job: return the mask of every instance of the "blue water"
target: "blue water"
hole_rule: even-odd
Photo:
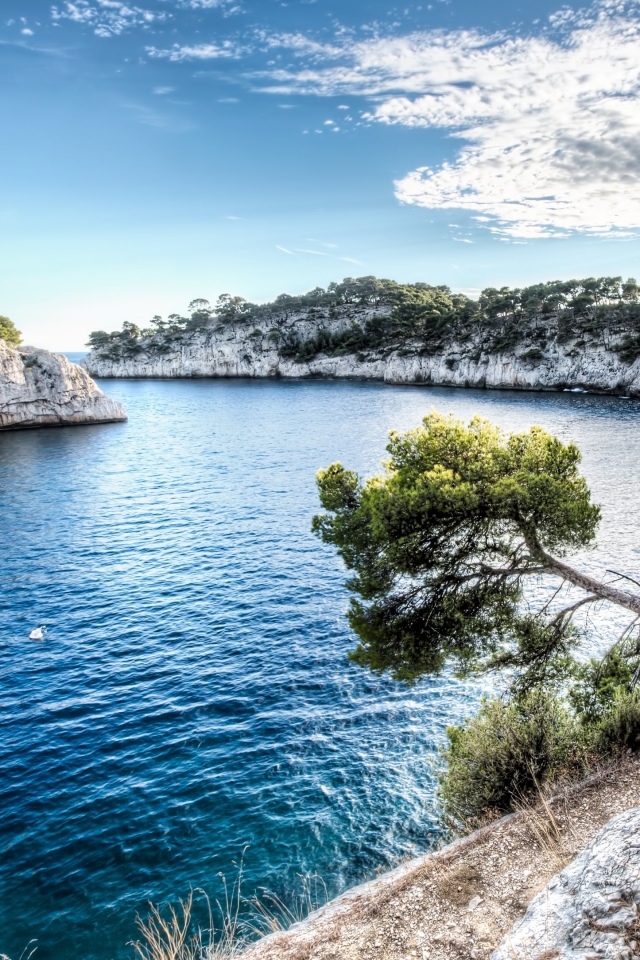
[[[66,358],[75,363],[80,363],[81,360],[86,356],[88,351],[74,351],[70,352],[64,352],[63,354]]]
[[[148,900],[175,900],[197,886],[219,896],[219,870],[229,875],[245,847],[245,893],[266,885],[287,900],[299,886],[298,873],[319,873],[331,896],[405,856],[426,849],[435,837],[433,756],[447,726],[474,710],[481,687],[444,678],[408,688],[350,666],[345,657],[353,642],[344,618],[347,599],[341,562],[309,533],[316,505],[315,470],[337,459],[368,474],[378,469],[389,429],[413,427],[432,405],[466,416],[478,411],[514,430],[538,422],[581,444],[586,475],[605,512],[600,551],[582,559],[596,570],[609,566],[639,575],[638,403],[621,399],[562,394],[513,394],[352,383],[204,381],[103,381],[103,389],[124,403],[131,419],[124,424],[0,434],[2,596],[0,600],[0,845],[0,951],[16,959],[29,938],[37,938],[39,959],[117,960],[131,956],[136,914]],[[28,632],[39,623],[49,626],[45,643],[29,641]]]

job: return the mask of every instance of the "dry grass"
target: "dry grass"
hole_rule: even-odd
[[[131,943],[139,960],[230,960],[238,955],[248,943],[240,918],[242,870],[240,866],[237,878],[230,891],[223,876],[225,893],[224,904],[216,903],[222,919],[219,928],[215,926],[209,899],[204,891],[198,890],[207,904],[209,924],[206,930],[195,926],[193,920],[193,909],[194,895],[192,890],[185,901],[180,901],[178,909],[170,904],[163,913],[155,904],[149,904],[149,914],[145,920],[137,916],[137,924],[143,940]]]
[[[248,899],[242,898],[242,862],[230,889],[222,876],[225,894],[223,903],[215,901],[221,920],[219,927],[215,927],[210,902],[204,890],[197,890],[207,904],[209,924],[206,930],[196,927],[193,918],[194,891],[176,907],[168,905],[163,912],[158,906],[149,903],[149,915],[144,919],[137,916],[137,923],[142,939],[131,944],[138,960],[233,960],[254,940],[272,933],[283,932],[293,924],[301,921],[328,901],[328,896],[325,882],[317,876],[300,876],[301,888],[294,898],[291,906],[287,906],[277,895],[267,890]],[[249,907],[249,919],[241,919],[242,907]]]
[[[516,810],[520,813],[522,825],[530,834],[549,861],[554,873],[558,873],[572,861],[574,855],[570,841],[575,841],[575,836],[569,824],[568,829],[568,836],[565,836],[544,792],[538,787],[538,803],[533,805],[527,802],[516,803]]]
[[[640,804],[640,762],[632,756],[612,764],[585,781],[565,786],[555,797],[542,796],[533,810],[529,807],[438,852],[422,856],[407,865],[337,899],[301,926],[283,933],[277,933],[249,947],[243,960],[460,960],[489,960],[496,946],[523,915],[531,900],[567,860],[571,861],[613,815]]]
[[[254,895],[248,902],[254,917],[248,921],[248,928],[252,934],[260,937],[272,933],[284,931],[294,924],[302,921],[328,902],[328,892],[324,880],[316,875],[309,876],[299,875],[300,889],[293,899],[292,905],[288,906],[277,895],[266,889],[261,891],[261,896]]]
[[[35,952],[37,948],[37,940],[31,940],[24,949],[20,956],[20,960],[28,960],[32,957]],[[0,960],[11,960],[8,956],[4,954],[0,954]]]

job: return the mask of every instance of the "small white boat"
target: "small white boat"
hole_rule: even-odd
[[[30,636],[29,634],[29,639],[38,640],[43,640],[45,634],[47,630],[46,626],[42,626],[37,628],[31,631]]]

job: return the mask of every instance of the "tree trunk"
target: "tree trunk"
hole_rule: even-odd
[[[640,616],[640,596],[635,595],[628,592],[600,582],[588,575],[575,570],[571,567],[547,554],[542,549],[538,547],[538,555],[549,571],[592,594],[626,608]]]

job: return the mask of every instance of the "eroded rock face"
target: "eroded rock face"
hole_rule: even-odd
[[[513,929],[494,953],[492,960],[539,960],[543,957],[577,960],[629,960],[640,955],[640,927],[638,919],[638,906],[640,902],[640,808],[634,808],[612,819],[572,863],[549,882],[547,886],[531,903],[524,917]]]
[[[128,417],[121,404],[105,395],[97,386],[85,370],[60,355],[32,347],[12,347],[0,339],[0,430],[45,426],[125,421]]]
[[[316,335],[321,328],[339,334],[355,322],[364,325],[370,315],[388,313],[389,309],[379,307],[355,311],[337,317],[311,320],[303,314],[289,316],[285,328],[280,317],[257,318],[258,330],[242,324],[212,327],[184,335],[174,341],[159,345],[150,340],[135,346],[134,352],[111,358],[107,352],[93,351],[81,362],[93,376],[178,378],[185,377],[231,377],[340,378],[374,380],[389,382],[531,390],[554,390],[573,389],[640,397],[640,358],[631,364],[621,360],[619,353],[601,343],[550,343],[538,357],[532,358],[524,347],[500,353],[484,352],[482,338],[470,345],[451,342],[440,352],[430,356],[422,354],[417,343],[399,350],[377,349],[337,356],[318,354],[308,362],[299,362],[280,356],[278,337],[283,330],[294,331],[302,341]]]

